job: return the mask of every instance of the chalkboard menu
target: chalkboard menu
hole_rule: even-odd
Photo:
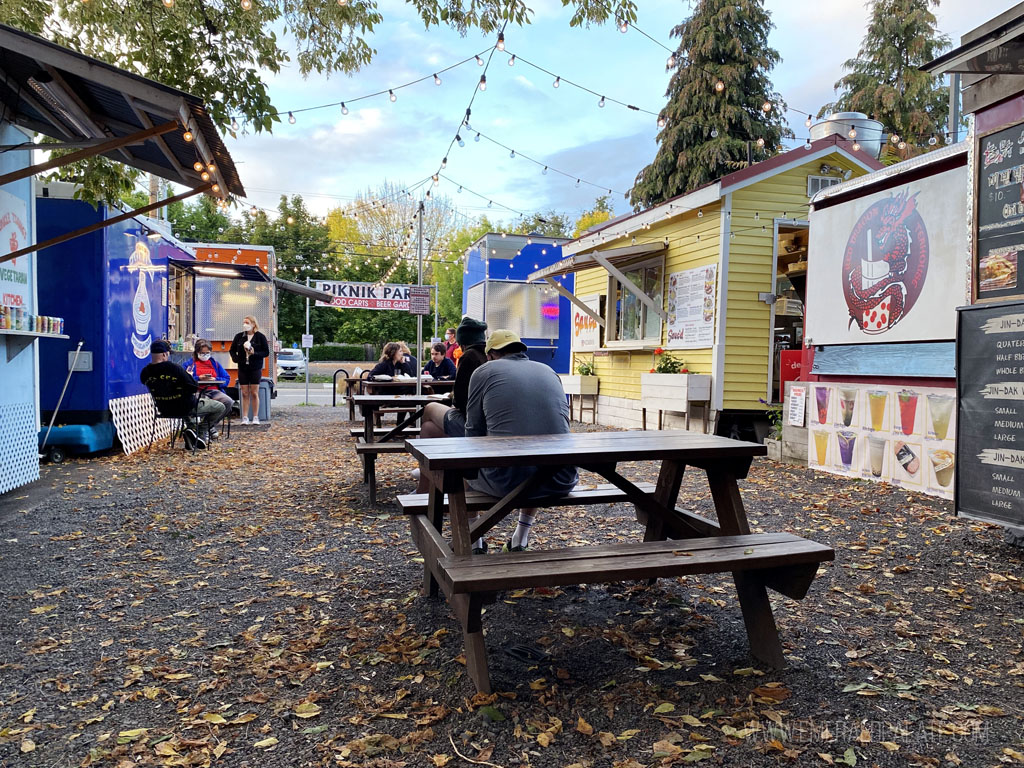
[[[1024,526],[1024,301],[962,307],[958,313],[957,362],[958,414],[957,420],[955,501],[957,514],[1005,525]]]
[[[1024,259],[1024,124],[1018,124],[979,138],[976,156],[976,258],[974,263],[976,294],[978,300],[1004,299],[1024,295],[1024,263],[1018,265],[1018,253]]]

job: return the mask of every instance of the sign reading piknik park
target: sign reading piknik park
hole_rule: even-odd
[[[338,281],[316,281],[315,287],[324,294],[323,300],[316,301],[316,307],[332,307],[340,309],[349,308],[379,310],[396,310],[409,311],[409,285],[386,284]]]

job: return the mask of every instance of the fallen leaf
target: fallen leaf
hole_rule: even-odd
[[[442,768],[446,765],[453,759],[450,755],[444,754],[434,754],[431,759],[433,764],[438,768]]]
[[[878,743],[886,749],[886,750],[891,751],[897,751],[900,749],[900,745],[894,742],[888,741],[883,741]]]
[[[278,739],[274,737],[270,737],[254,743],[253,746],[257,748],[268,748],[273,746],[278,743]]]
[[[215,724],[225,724],[228,722],[222,715],[215,713],[208,713],[201,716],[203,721],[210,723]]]
[[[304,702],[296,707],[293,712],[297,717],[305,719],[314,717],[320,714],[322,710],[318,705],[310,702]]]
[[[28,739],[24,739],[20,745],[20,751],[23,753],[33,752],[36,748],[36,744],[32,740]]]
[[[581,733],[587,735],[593,735],[593,728],[590,724],[586,722],[582,716],[579,716],[576,726],[576,730]]]
[[[544,747],[548,747],[553,742],[553,738],[551,734],[547,732],[542,732],[537,735],[537,743]]]
[[[672,712],[675,710],[675,705],[669,702],[665,702],[657,706],[653,711],[657,714],[662,714]]]
[[[255,713],[245,713],[230,721],[230,724],[235,725],[240,724],[244,724],[254,720],[259,716]]]

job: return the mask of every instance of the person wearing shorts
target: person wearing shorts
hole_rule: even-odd
[[[255,317],[247,316],[243,320],[242,331],[234,337],[229,352],[231,359],[237,364],[237,380],[240,398],[241,424],[259,424],[259,386],[262,376],[264,361],[269,355],[269,347],[266,337],[260,332]],[[250,406],[252,411],[252,419],[249,418]]]

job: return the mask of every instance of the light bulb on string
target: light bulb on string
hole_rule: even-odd
[[[675,53],[673,53],[666,59],[666,68],[671,69],[675,68],[677,63],[677,58]]]
[[[710,132],[711,139],[712,138],[717,138],[719,134],[718,130],[713,128]]]
[[[581,181],[579,178],[576,180],[575,187],[578,188],[579,188]]]
[[[391,102],[396,102],[397,98],[397,97],[393,90],[389,88],[389,98]]]
[[[623,20],[619,23],[618,30],[623,34],[627,33],[629,25],[627,21]]]
[[[216,166],[212,163],[207,164],[207,169],[210,173],[214,173],[216,169]]]
[[[349,109],[344,102],[341,102],[341,114],[344,115],[348,115],[350,110]]]
[[[508,62],[508,66],[512,67],[513,66],[515,65],[516,56],[514,54],[509,58]]]
[[[556,76],[555,80],[553,81],[552,86],[554,88],[558,88],[560,85],[560,76]]]
[[[182,135],[182,139],[186,142],[191,142],[194,137],[190,130],[185,130]]]
[[[233,118],[231,122],[231,130],[234,132],[238,132],[240,127],[236,119]]]
[[[503,32],[499,32],[498,35],[496,46],[498,50],[503,51],[505,50],[505,40]]]
[[[456,141],[459,147],[464,147],[465,143],[461,136],[462,135],[457,134],[456,137]]]
[[[348,4],[348,0],[337,0],[337,2],[340,7],[344,7]]]
[[[288,116],[288,121],[289,123],[294,125],[296,123],[296,119],[294,115],[291,111],[289,111]]]
[[[163,0],[163,5],[167,8],[173,8],[174,4],[174,0]]]
[[[204,181],[209,181],[210,178],[210,174],[206,171],[204,170],[200,175],[201,180]]]
[[[243,10],[251,10],[252,6],[252,0],[241,0],[240,4]]]
[[[663,116],[659,116],[657,122],[657,126],[660,128],[664,128],[666,124],[666,120]]]
[[[195,171],[200,172],[203,170],[203,163],[197,160],[193,165],[193,167]]]
[[[808,151],[812,149],[812,146],[810,138],[807,138],[803,146],[804,150]]]
[[[765,145],[765,141],[763,137],[759,137],[756,141],[756,145],[760,148],[763,148]]]
[[[900,140],[899,136],[894,133],[890,135],[890,139],[891,143],[896,144],[898,144]]]
[[[483,66],[484,62],[482,58],[478,55],[476,55],[475,58],[476,62],[479,66]]]
[[[906,142],[901,140],[898,144],[897,146],[899,150],[903,150],[907,148],[907,144]]]
[[[722,93],[725,88],[725,83],[721,80],[717,80],[714,86],[714,90],[718,93]]]
[[[485,91],[487,87],[486,74],[481,75],[478,87],[480,91]]]
[[[848,132],[848,137],[851,139],[856,139],[857,137],[857,132],[856,128],[851,126],[850,130]]]
[[[548,170],[548,166],[545,165],[543,168],[542,173],[542,175],[547,175]]]
[[[441,86],[442,82],[439,76],[435,73],[433,75],[433,79],[436,86]]]
[[[766,113],[770,112],[772,109],[772,103],[769,101],[765,101],[762,105],[761,109]]]
[[[479,142],[480,140],[480,134],[478,131],[475,135],[474,140],[475,142]]]
[[[603,108],[605,105],[605,97],[601,95],[600,101],[599,99],[598,106],[599,108]]]
[[[487,207],[490,208],[492,207],[492,202],[493,201],[489,200],[488,201]]]
[[[286,223],[290,225],[295,223],[294,222],[295,220],[293,216],[288,216],[286,220]]]
[[[809,113],[805,121],[805,127],[810,128],[812,124],[812,117]]]
[[[860,151],[861,147],[860,143],[855,141],[853,145],[852,144],[852,149],[855,151]],[[809,149],[809,144],[808,147]]]
[[[441,162],[441,166],[440,166],[442,170],[446,168],[447,162],[447,157],[444,157]]]
[[[509,155],[511,159],[514,159],[515,157],[515,151],[513,150],[511,150]]]
[[[937,139],[933,134],[928,140],[928,144],[931,146],[935,146],[937,143]]]

